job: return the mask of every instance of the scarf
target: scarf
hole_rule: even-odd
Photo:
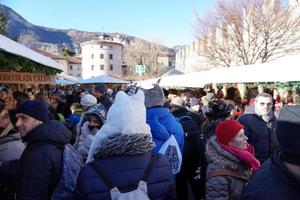
[[[231,153],[236,156],[250,168],[252,172],[255,172],[260,166],[260,162],[254,156],[254,147],[251,145],[247,143],[247,147],[245,150],[241,150],[234,147],[228,145],[224,145],[224,144],[218,142],[219,145],[225,150]]]
[[[152,139],[151,135],[147,134],[121,135],[123,134],[115,134],[108,138],[103,142],[101,146],[96,149],[94,156],[95,160],[97,158],[105,158],[110,156],[121,155],[132,155],[143,154],[149,152],[153,149],[155,145],[152,141]]]

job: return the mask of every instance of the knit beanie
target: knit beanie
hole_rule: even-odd
[[[105,94],[107,92],[107,88],[105,84],[101,83],[100,83],[96,85],[94,89],[96,91],[100,93]]]
[[[45,122],[49,120],[48,110],[48,106],[44,101],[38,100],[31,100],[33,101],[28,101],[22,104],[16,109],[16,113],[21,113],[27,115],[40,121]]]
[[[97,100],[96,97],[92,96],[94,95],[89,94],[85,94],[81,99],[80,104],[83,106],[89,107],[93,106],[97,104]]]
[[[300,105],[288,105],[284,107],[283,107],[281,111],[277,120],[276,131],[278,141],[280,146],[281,154],[281,159],[286,162],[298,165],[300,165],[300,150],[299,146],[300,140]]]
[[[153,84],[153,88],[146,90],[144,90],[145,96],[145,104],[146,108],[150,108],[156,106],[163,106],[165,101],[165,98],[164,93],[161,87],[157,84]]]
[[[237,121],[235,120],[225,120],[218,124],[215,130],[217,139],[218,141],[219,142],[225,145],[228,145],[231,140],[237,135],[240,130],[244,128],[244,126]]]

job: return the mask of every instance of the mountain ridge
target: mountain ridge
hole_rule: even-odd
[[[104,34],[108,34],[114,37],[117,37],[122,40],[125,45],[130,45],[131,42],[136,41],[141,41],[147,43],[152,43],[137,37],[128,35],[123,33],[118,33],[96,32],[83,31],[72,28],[66,29],[60,29],[37,25],[32,24],[12,9],[4,5],[2,5],[4,12],[7,13],[8,25],[8,33],[10,38],[14,39],[28,47],[34,49],[40,49],[44,50],[58,53],[60,49],[65,47],[74,50],[78,55],[81,52],[80,43],[86,41],[96,39],[100,36]],[[162,45],[164,52],[174,53],[173,49]]]

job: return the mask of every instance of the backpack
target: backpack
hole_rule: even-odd
[[[182,162],[182,155],[178,144],[176,139],[175,139],[174,135],[171,135],[163,144],[160,149],[158,153],[165,155],[169,161],[171,165],[172,170],[172,174],[174,175],[178,173],[180,171]]]
[[[185,115],[186,116],[176,117],[176,120],[181,124],[184,131],[184,138],[183,157],[184,159],[189,160],[198,154],[199,145],[198,144],[200,135],[200,131],[198,126],[195,122],[192,117]]]
[[[144,172],[142,179],[140,180],[136,189],[125,193],[120,192],[117,186],[114,186],[110,180],[109,180],[108,176],[99,169],[96,166],[93,162],[89,164],[93,170],[97,173],[98,177],[103,181],[110,191],[111,200],[150,200],[147,189],[147,180],[150,174],[151,169],[154,161],[156,157],[156,154],[151,154],[151,156],[147,166]]]
[[[52,192],[51,200],[68,200],[73,198],[73,194],[77,179],[77,177],[83,165],[83,161],[81,156],[74,148],[71,144],[67,144],[63,146],[64,147],[58,146],[64,149],[63,154],[63,164],[61,177],[53,193]]]
[[[32,145],[25,151],[29,152],[34,148],[41,145],[46,144],[51,144],[63,149],[63,154],[62,171],[60,179],[53,192],[51,196],[51,200],[72,200],[73,198],[73,194],[77,179],[77,177],[80,171],[83,166],[83,160],[79,152],[75,150],[73,146],[70,144],[63,145],[56,143],[48,141],[44,141],[46,142],[39,142]]]

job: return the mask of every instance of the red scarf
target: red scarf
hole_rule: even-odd
[[[218,142],[219,145],[225,150],[231,153],[236,156],[242,161],[254,172],[260,167],[260,162],[254,156],[254,147],[251,145],[247,143],[247,147],[245,150],[241,150],[231,146],[222,144]]]

